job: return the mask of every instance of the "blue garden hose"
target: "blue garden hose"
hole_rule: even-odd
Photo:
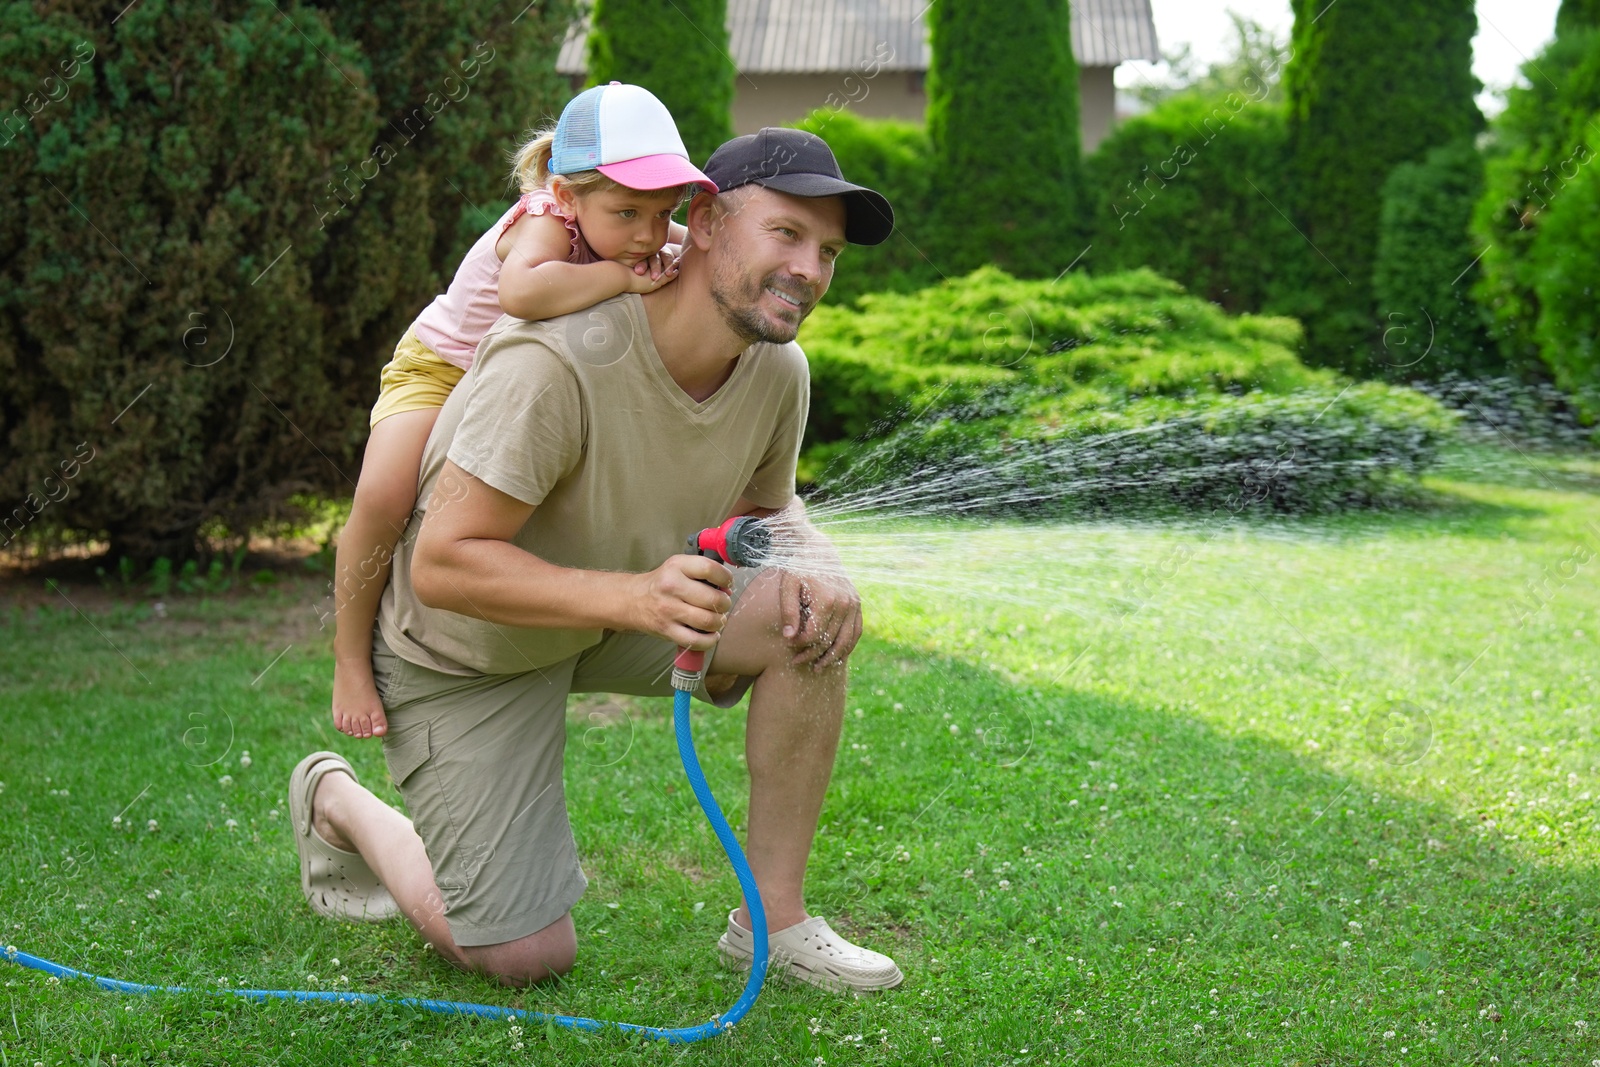
[[[694,1027],[662,1028],[465,1002],[418,998],[393,999],[370,993],[237,989],[200,991],[215,995],[234,996],[256,1001],[272,1000],[321,1001],[349,1004],[397,1004],[436,1013],[555,1024],[578,1030],[595,1031],[611,1028],[677,1044],[694,1042],[730,1029],[754,1006],[762,988],[768,965],[767,926],[760,895],[746,857],[711,792],[693,746],[690,721],[690,692],[680,689],[675,693],[674,724],[680,756],[692,789],[736,873],[751,918],[754,946],[749,976],[740,997],[728,1011]],[[87,979],[107,991],[142,994],[196,992],[188,987],[149,985],[96,976],[46,960],[7,946],[2,954],[10,961],[64,979]]]

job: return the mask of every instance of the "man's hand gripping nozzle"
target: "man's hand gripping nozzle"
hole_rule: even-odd
[[[769,528],[759,519],[748,516],[735,516],[717,527],[704,529],[689,537],[685,551],[689,554],[708,557],[719,563],[745,567],[759,566],[771,549],[771,534]],[[683,648],[675,659],[671,682],[675,689],[692,692],[699,687],[705,672],[706,651]]]

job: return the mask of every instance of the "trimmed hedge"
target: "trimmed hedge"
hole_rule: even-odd
[[[829,305],[849,304],[865,293],[888,290],[911,291],[939,280],[939,273],[924,253],[940,243],[928,205],[931,149],[926,129],[922,124],[890,119],[865,119],[847,110],[826,108],[813,111],[794,126],[820,136],[829,144],[847,180],[877,190],[889,199],[896,215],[896,231],[880,246],[847,248],[826,298]]]
[[[1085,163],[1092,208],[1093,248],[1085,263],[1097,272],[1153,267],[1197,294],[1233,312],[1266,310],[1280,281],[1281,264],[1302,252],[1304,241],[1273,204],[1286,205],[1287,133],[1284,107],[1234,91],[1221,96],[1186,94],[1164,100],[1150,111],[1123,122]]]
[[[0,374],[0,498],[7,542],[57,536],[109,537],[113,555],[145,559],[191,555],[201,529],[243,531],[289,512],[295,495],[348,493],[357,471],[380,369],[413,316],[447,284],[468,244],[491,223],[505,189],[506,155],[519,129],[566,98],[553,61],[571,4],[540,5],[524,13],[478,2],[326,6],[176,0],[111,12],[78,4],[0,6],[0,100],[28,102],[0,140]]]
[[[1371,282],[1378,239],[1380,188],[1395,164],[1421,159],[1431,148],[1474,135],[1484,124],[1473,98],[1480,85],[1471,73],[1471,43],[1477,24],[1472,0],[1294,0],[1293,56],[1283,75],[1289,102],[1292,204],[1288,209],[1316,252],[1299,256],[1293,292],[1305,299],[1301,306],[1285,305],[1280,309],[1301,319],[1307,331],[1307,355],[1313,362],[1358,371],[1369,367],[1379,335]]]
[[[1471,141],[1464,140],[1435,149],[1421,162],[1399,164],[1384,184],[1373,283],[1382,334],[1375,370],[1382,376],[1407,380],[1460,374],[1484,376],[1504,371],[1504,361],[1488,333],[1486,313],[1469,295],[1480,271],[1469,231],[1470,217],[1484,186],[1482,161]]]
[[[868,425],[868,441],[813,439],[803,471],[825,496],[869,501],[885,482],[938,506],[1045,515],[1152,509],[1229,507],[1232,500],[1298,512],[1384,502],[1396,491],[1395,475],[1416,475],[1430,464],[1453,419],[1440,404],[1411,391],[1374,383],[1354,385],[1333,372],[1308,368],[1293,355],[1300,328],[1291,320],[1252,316],[1232,317],[1147,269],[1106,276],[1069,275],[1057,283],[1019,281],[991,267],[913,294],[865,297],[858,311],[818,308],[802,336],[813,366],[813,419],[819,429]],[[894,401],[872,410],[877,395]]]

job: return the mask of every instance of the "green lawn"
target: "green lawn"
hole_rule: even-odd
[[[1600,644],[1600,462],[1524,462],[1507,452],[1489,474],[1435,479],[1436,507],[1314,521],[1022,527],[883,522],[843,538],[868,597],[869,635],[855,661],[846,733],[811,870],[810,904],[842,930],[895,954],[908,976],[901,990],[866,1000],[773,986],[732,1036],[685,1049],[380,1008],[107,995],[0,963],[0,1065],[81,1063],[378,1064],[504,1062],[599,1063],[688,1057],[704,1063],[1600,1064],[1597,680]],[[314,746],[343,749],[370,785],[386,789],[378,744],[346,742],[328,724],[329,634],[318,630],[315,580],[224,598],[110,596],[90,582],[5,589],[0,712],[0,940],[88,971],[145,982],[350,990],[474,1000],[661,1025],[697,1023],[733,1002],[744,979],[718,967],[714,945],[737,886],[682,780],[666,701],[584,702],[569,714],[568,791],[591,889],[574,913],[583,942],[578,970],[560,985],[518,994],[451,971],[400,923],[371,928],[322,921],[301,901],[283,791],[290,767]],[[741,715],[697,710],[697,736],[711,783],[736,826],[742,817]]]

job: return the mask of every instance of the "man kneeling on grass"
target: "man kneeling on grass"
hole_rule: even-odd
[[[745,754],[751,779],[747,851],[769,922],[773,968],[823,987],[866,991],[894,988],[903,977],[891,958],[848,942],[805,908],[804,874],[841,729],[848,658],[862,631],[859,598],[849,580],[766,571],[736,578],[710,559],[677,554],[686,535],[736,514],[776,514],[828,552],[794,494],[795,466],[809,398],[807,362],[794,340],[800,323],[826,291],[844,245],[880,243],[893,231],[892,211],[881,194],[845,182],[825,142],[801,131],[770,129],[722,145],[704,170],[723,192],[693,199],[678,281],[646,295],[622,295],[571,316],[534,323],[503,317],[481,343],[473,369],[442,410],[424,459],[416,536],[402,538],[374,640],[374,671],[389,723],[383,752],[414,823],[361,787],[343,758],[316,752],[295,769],[290,795],[307,899],[327,916],[375,919],[402,912],[446,959],[518,986],[571,970],[578,946],[570,910],[585,890],[561,785],[567,695],[576,692],[669,695],[668,669],[679,645],[715,651],[699,698],[729,708],[751,689]],[[732,912],[718,948],[734,962],[751,959],[750,919],[743,905]]]

